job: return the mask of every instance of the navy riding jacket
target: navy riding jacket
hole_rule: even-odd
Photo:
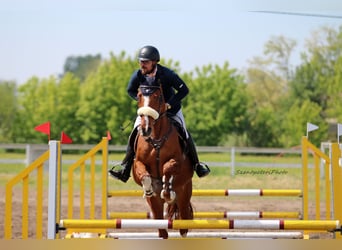
[[[154,82],[151,84],[157,87],[160,83],[162,85],[163,93],[166,102],[171,105],[171,109],[168,110],[169,113],[175,115],[181,108],[181,100],[189,93],[189,89],[185,83],[175,72],[168,68],[157,63],[157,70]],[[137,100],[138,89],[140,85],[152,85],[147,82],[145,77],[140,70],[136,70],[132,75],[127,87],[127,92],[133,99]]]

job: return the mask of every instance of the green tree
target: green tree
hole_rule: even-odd
[[[264,52],[265,56],[268,56],[267,60],[274,66],[274,70],[277,75],[284,79],[283,83],[287,83],[292,77],[292,67],[290,63],[291,56],[297,44],[295,40],[282,36],[274,36],[265,44],[264,48]]]
[[[273,110],[270,106],[264,107],[260,107],[256,105],[253,108],[249,107],[249,120],[248,127],[246,130],[248,141],[248,146],[261,147],[279,147],[279,130],[277,126],[279,122],[276,115]]]
[[[0,142],[11,142],[12,127],[14,124],[15,115],[17,108],[17,100],[16,93],[17,87],[15,83],[14,82],[4,81],[0,81],[0,98],[1,102],[0,109]]]
[[[81,134],[79,133],[79,129],[82,125],[82,122],[76,119],[76,114],[79,108],[80,96],[80,90],[81,84],[80,79],[76,77],[71,73],[67,73],[60,79],[56,86],[57,90],[55,113],[52,119],[55,130],[59,133],[63,131],[69,136],[71,137],[74,143],[81,143]]]
[[[302,53],[302,57],[303,63],[297,68],[295,76],[290,85],[291,93],[290,100],[297,100],[301,103],[307,100],[318,105],[320,109],[319,117],[327,123],[332,123],[332,125],[336,127],[336,123],[341,116],[339,115],[342,111],[340,107],[341,102],[340,100],[341,86],[340,82],[341,68],[342,42],[342,38],[341,27],[339,31],[328,27],[324,27],[314,32],[311,39],[307,43],[308,52]],[[335,138],[329,137],[329,130],[326,130],[324,136],[322,136],[321,140],[330,140]]]
[[[72,73],[81,80],[82,83],[85,79],[86,79],[88,75],[96,70],[100,64],[102,60],[100,54],[98,54],[94,56],[93,55],[79,56],[71,56],[67,57],[67,58],[64,65],[64,74],[68,73],[68,72]]]
[[[296,44],[293,40],[282,37],[272,37],[265,45],[263,57],[254,57],[244,77],[235,70],[230,68],[227,61],[222,67],[210,64],[180,75],[190,87],[190,93],[183,101],[183,111],[188,128],[198,145],[213,145],[284,146],[289,147],[298,144],[301,136],[305,133],[306,123],[310,122],[320,126],[320,130],[313,133],[311,139],[317,142],[333,138],[326,135],[328,124],[342,121],[342,87],[341,83],[342,73],[342,37],[341,28],[337,30],[325,28],[315,33],[306,46],[307,50],[302,53],[302,62],[294,71],[289,63],[292,51]],[[92,56],[68,58],[63,76],[59,79],[52,77],[45,79],[31,78],[24,84],[17,87],[12,83],[0,83],[0,98],[5,105],[0,106],[0,140],[11,140],[15,142],[46,142],[46,135],[34,131],[34,127],[46,121],[51,121],[51,139],[59,139],[61,130],[71,136],[74,142],[83,143],[97,143],[109,130],[112,135],[112,144],[126,144],[136,116],[136,102],[129,97],[126,91],[127,84],[132,72],[138,68],[137,59],[127,57],[124,51],[117,55],[111,54],[109,59],[102,61],[100,55]],[[160,63],[180,72],[181,68],[178,62],[162,59]]]
[[[327,105],[326,114],[328,118],[333,119],[337,122],[342,123],[342,70],[342,57],[339,57],[336,62],[334,66],[335,75],[327,82],[327,91],[329,95],[329,97],[327,101]]]
[[[245,91],[245,86],[242,77],[237,74],[235,69],[230,69],[227,61],[222,67],[209,65],[201,68],[196,68],[196,77],[191,81],[191,75],[184,76],[183,79],[187,81],[190,91],[189,95],[185,99],[183,112],[184,112],[188,130],[191,132],[195,140],[198,145],[222,145],[226,143],[227,135],[232,134],[242,135],[244,131],[244,126],[247,98]]]
[[[129,133],[133,125],[130,125],[129,131],[121,132],[121,127],[135,119],[135,107],[130,97],[129,99],[126,90],[128,81],[136,65],[136,61],[126,57],[125,53],[123,52],[117,56],[111,54],[110,59],[102,64],[98,69],[96,73],[92,74],[87,78],[82,86],[80,100],[80,105],[77,114],[77,120],[83,124],[80,129],[81,138],[84,143],[94,143],[99,141],[101,137],[106,135],[107,129],[112,133],[113,144],[126,144]]]
[[[325,132],[328,126],[324,121],[320,115],[321,107],[316,103],[314,103],[309,100],[304,100],[303,102],[300,100],[296,100],[291,106],[289,110],[284,114],[284,118],[282,124],[283,129],[280,135],[280,139],[282,143],[282,146],[289,147],[296,146],[300,144],[300,138],[306,134],[306,127],[308,122],[312,123],[319,126],[319,130],[316,131],[310,134],[310,141],[318,145],[324,137]]]
[[[248,109],[248,116],[249,120],[247,132],[248,142],[249,146],[272,147],[277,147],[282,145],[279,139],[281,132],[280,124],[283,118],[283,112],[288,112],[282,108],[283,100],[287,98],[288,94],[288,82],[291,78],[292,73],[291,66],[289,63],[291,55],[296,44],[294,40],[280,36],[271,38],[265,45],[263,57],[255,57],[251,62],[250,66],[247,71],[247,89],[249,98]]]
[[[77,129],[79,125],[75,119],[75,114],[78,109],[79,89],[80,83],[79,79],[74,77],[71,73],[67,73],[62,79],[58,80],[53,77],[46,79],[39,79],[34,77],[18,88],[18,110],[15,119],[15,124],[13,127],[13,140],[17,142],[47,142],[47,136],[36,131],[33,129],[38,125],[50,121],[51,125],[51,139],[59,140],[61,131],[63,131],[69,135],[76,143],[78,140],[78,133]]]
[[[17,142],[40,142],[47,141],[47,137],[35,131],[34,127],[42,123],[49,121],[54,125],[54,117],[56,116],[57,92],[56,79],[52,77],[40,80],[36,77],[34,77],[18,88],[18,111],[15,118],[16,122],[14,127],[13,140]],[[51,138],[56,139],[58,135],[52,126],[51,131]]]

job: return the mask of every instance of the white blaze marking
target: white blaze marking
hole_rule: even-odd
[[[149,105],[150,99],[148,95],[144,100],[144,107],[149,107]],[[146,124],[145,128],[146,132],[147,132],[149,125],[149,121],[148,116],[143,117],[145,118],[145,122]]]

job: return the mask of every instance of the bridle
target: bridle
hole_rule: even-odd
[[[160,93],[158,101],[159,103],[158,110],[148,107],[141,107],[137,110],[138,115],[147,115],[151,116],[154,120],[153,122],[153,126],[163,117],[167,115],[167,111],[166,110],[162,112],[162,104],[164,103],[163,99],[162,90],[161,86],[149,86],[141,85],[140,88],[141,94],[144,96],[151,96],[156,90],[160,90],[161,94]],[[167,141],[173,129],[173,126],[169,123],[168,130],[164,135],[157,139],[152,137],[151,135],[145,138],[144,136],[145,141],[149,143],[156,151],[157,152],[156,161],[158,177],[160,177],[159,167],[160,163],[160,151],[165,142]]]
[[[140,115],[144,115],[151,116],[154,120],[153,125],[161,119],[162,117],[167,115],[167,113],[166,111],[162,112],[163,97],[162,90],[161,86],[157,86],[141,85],[140,88],[141,94],[144,96],[151,96],[155,91],[160,90],[161,94],[159,95],[158,104],[159,102],[158,109],[159,110],[156,110],[150,107],[141,107],[137,110],[137,114]]]

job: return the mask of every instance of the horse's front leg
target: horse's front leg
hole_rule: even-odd
[[[164,201],[158,196],[154,196],[150,197],[147,197],[146,200],[150,207],[152,212],[154,220],[155,219],[164,219]],[[168,238],[168,233],[166,229],[158,229],[159,233],[159,237],[166,239]]]
[[[144,194],[143,197],[150,197],[153,195],[155,195],[153,190],[152,183],[152,179],[149,173],[147,172],[146,167],[141,161],[136,161],[135,163],[135,167],[134,172],[135,170],[134,177],[135,175],[135,180],[138,184],[142,186]]]
[[[172,176],[169,178],[164,175],[163,178],[163,188],[160,194],[160,197],[163,199],[169,204],[173,203],[176,197],[176,193],[174,192],[172,188],[173,180],[173,176]]]
[[[171,159],[163,165],[163,188],[161,192],[161,198],[165,200],[168,204],[173,203],[176,197],[176,194],[173,189],[172,185],[173,185],[174,176],[178,174],[179,174],[178,167],[179,166],[178,162],[174,159]]]

